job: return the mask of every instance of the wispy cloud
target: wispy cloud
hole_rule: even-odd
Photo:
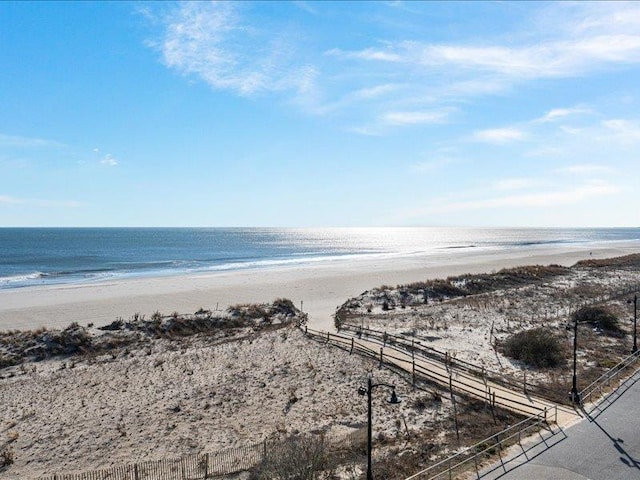
[[[155,43],[162,53],[164,63],[169,67],[187,75],[197,75],[215,89],[230,90],[244,96],[271,91],[307,91],[312,89],[316,73],[313,66],[297,61],[295,53],[295,42],[284,33],[278,34],[261,30],[257,25],[248,24],[238,11],[241,5],[230,2],[183,2],[165,18],[165,32],[161,41]]]
[[[575,205],[593,198],[614,195],[620,192],[621,188],[616,185],[603,182],[593,182],[578,186],[543,190],[531,193],[500,196],[489,198],[458,201],[453,200],[449,197],[441,199],[435,199],[425,208],[415,210],[410,214],[413,218],[427,215],[466,211],[473,211],[490,209],[517,208],[555,208],[565,205]]]
[[[474,132],[471,138],[476,141],[497,144],[502,144],[510,142],[525,140],[528,135],[522,130],[515,127],[504,127],[506,128],[501,128],[481,130]]]
[[[107,154],[100,160],[100,164],[113,167],[118,165],[118,161],[114,158],[112,154]]]
[[[447,120],[450,112],[442,111],[435,111],[431,112],[427,111],[403,111],[401,112],[389,112],[381,116],[380,119],[384,124],[391,125],[406,125],[427,124],[442,123]]]
[[[616,170],[610,166],[593,164],[578,164],[560,168],[556,170],[559,173],[565,173],[575,175],[599,175],[604,174],[608,175],[616,173]]]
[[[99,159],[96,161],[102,165],[110,167],[114,167],[118,165],[119,161],[115,158],[113,154],[109,153],[104,154],[100,149],[96,147],[93,151]],[[83,160],[81,163],[85,163]]]
[[[48,208],[77,208],[81,206],[80,202],[72,201],[65,201],[47,200],[27,198],[21,198],[4,195],[0,195],[0,204],[13,205],[24,205]]]
[[[612,119],[601,122],[604,128],[605,126],[606,131],[605,135],[618,142],[626,144],[636,143],[640,142],[640,125],[632,121],[625,119]]]
[[[397,33],[386,38],[361,36],[358,49],[341,43],[345,40],[314,30],[313,23],[303,25],[271,19],[267,25],[258,22],[246,4],[229,2],[195,2],[180,4],[164,17],[162,33],[154,45],[161,53],[163,63],[176,72],[203,80],[215,90],[226,90],[245,97],[277,94],[312,115],[342,115],[355,132],[382,135],[384,123],[398,127],[434,123],[434,117],[415,113],[427,110],[441,110],[458,106],[469,98],[506,93],[523,84],[543,79],[569,79],[640,64],[640,5],[632,3],[611,6],[555,3],[534,8],[519,29],[498,34],[464,37],[459,41],[440,41]],[[478,133],[478,141],[501,143],[525,139],[524,131],[497,129]],[[590,112],[588,108],[579,106],[551,110],[536,120],[542,124]],[[303,2],[292,6],[318,17],[316,5]]]
[[[0,134],[0,147],[8,147],[31,148],[49,148],[54,147],[56,148],[65,147],[65,144],[55,141],[46,139]]]
[[[518,190],[522,190],[531,188],[535,187],[539,187],[545,183],[545,182],[540,179],[534,178],[509,178],[505,179],[498,180],[493,184],[493,188],[499,191]]]
[[[544,123],[549,122],[553,122],[561,120],[567,117],[587,113],[591,113],[590,109],[583,107],[575,107],[571,108],[558,108],[550,110],[546,114],[539,118],[534,121],[537,122]]]
[[[456,163],[458,160],[454,158],[440,158],[434,160],[422,161],[414,163],[410,168],[411,172],[418,173],[422,174],[432,172],[442,168],[449,164]]]
[[[387,44],[384,48],[367,48],[356,51],[345,51],[333,49],[327,53],[347,59],[408,64],[425,68],[452,68],[480,72],[489,72],[516,79],[528,79],[558,77],[573,77],[591,71],[596,71],[613,64],[627,64],[640,62],[640,34],[603,34],[597,35],[550,40],[517,46],[506,46],[497,44],[480,46],[470,45],[436,44],[413,41],[405,41]]]

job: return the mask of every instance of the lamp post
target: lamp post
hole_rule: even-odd
[[[633,300],[630,299],[626,301],[629,303],[633,302],[634,306],[634,325],[633,340],[633,344],[632,353],[636,353],[637,351],[637,298],[637,294],[634,294],[634,296]]]
[[[367,480],[373,480],[372,465],[372,390],[376,387],[383,386],[391,388],[392,392],[387,401],[392,404],[398,404],[402,401],[396,396],[395,387],[396,386],[382,383],[373,384],[371,376],[368,377],[367,387],[362,386],[358,388],[358,393],[361,395],[367,395],[368,403],[368,420],[367,443]]]
[[[577,350],[577,335],[578,321],[577,316],[574,320],[574,330],[573,353],[573,367],[572,388],[570,394],[570,399],[575,403],[580,404],[580,397],[579,393],[577,389],[577,374],[576,370]]]

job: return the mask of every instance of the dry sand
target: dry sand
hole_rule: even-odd
[[[640,251],[640,242],[621,242],[615,244],[562,247],[540,247],[517,249],[506,251],[449,251],[440,255],[341,261],[312,266],[153,278],[130,279],[87,284],[34,287],[0,291],[0,329],[30,329],[42,326],[63,327],[74,321],[84,325],[91,323],[98,325],[109,323],[118,317],[128,319],[138,312],[149,317],[155,310],[167,314],[174,312],[191,313],[202,307],[209,309],[225,309],[230,305],[241,303],[265,303],[279,297],[289,298],[309,314],[311,327],[323,330],[333,329],[332,316],[337,306],[368,289],[384,284],[392,285],[467,273],[484,273],[510,266],[554,263],[569,266],[582,259],[614,257]]]
[[[418,413],[414,406],[421,392],[413,392],[394,375],[358,357],[305,340],[297,330],[272,332],[254,340],[211,346],[198,340],[177,349],[160,341],[149,351],[122,351],[116,359],[109,355],[72,365],[72,360],[53,360],[27,365],[18,374],[0,381],[1,422],[0,431],[16,452],[16,464],[0,478],[34,478],[43,473],[82,470],[251,443],[273,435],[327,428],[347,432],[364,424],[365,404],[354,392],[371,370],[379,381],[398,383],[405,400],[398,411],[385,410],[383,398],[378,398],[376,430],[395,437],[407,429],[418,432],[436,419],[447,415],[450,405],[444,400]],[[296,269],[276,269],[191,276],[136,279],[114,282],[19,289],[0,291],[0,329],[66,326],[71,322],[105,324],[119,317],[127,318],[138,312],[150,316],[153,311],[190,313],[201,307],[225,309],[229,304],[270,301],[277,297],[288,297],[310,314],[310,326],[319,329],[333,329],[332,312],[349,298],[382,284],[395,284],[460,274],[488,272],[509,266],[551,263],[569,265],[586,258],[604,258],[640,252],[640,242],[627,242],[605,247],[539,248],[505,252],[455,252],[437,257],[413,257],[343,262]],[[489,362],[495,352],[489,348],[474,361]]]

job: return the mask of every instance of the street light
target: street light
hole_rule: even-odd
[[[575,403],[580,404],[580,397],[579,393],[577,389],[577,375],[576,371],[577,349],[577,336],[578,320],[576,315],[574,322],[574,331],[573,354],[573,367],[572,388],[570,394],[570,399]]]
[[[637,332],[636,328],[637,324],[637,294],[634,294],[634,296],[633,300],[630,299],[626,301],[629,303],[633,302],[634,306],[634,323],[633,344],[632,353],[636,353],[637,351]]]
[[[395,389],[395,385],[391,385],[382,383],[373,384],[371,376],[369,376],[368,379],[367,387],[361,386],[357,390],[360,395],[367,395],[368,399],[368,421],[367,454],[367,480],[373,480],[372,467],[372,391],[375,387],[382,386],[390,388],[392,392],[389,398],[387,399],[388,403],[395,404],[399,404],[401,401],[396,394]]]

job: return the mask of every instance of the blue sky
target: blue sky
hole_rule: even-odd
[[[0,226],[586,226],[639,226],[640,220],[640,3],[453,2],[437,3],[397,2],[181,3],[0,2]]]

